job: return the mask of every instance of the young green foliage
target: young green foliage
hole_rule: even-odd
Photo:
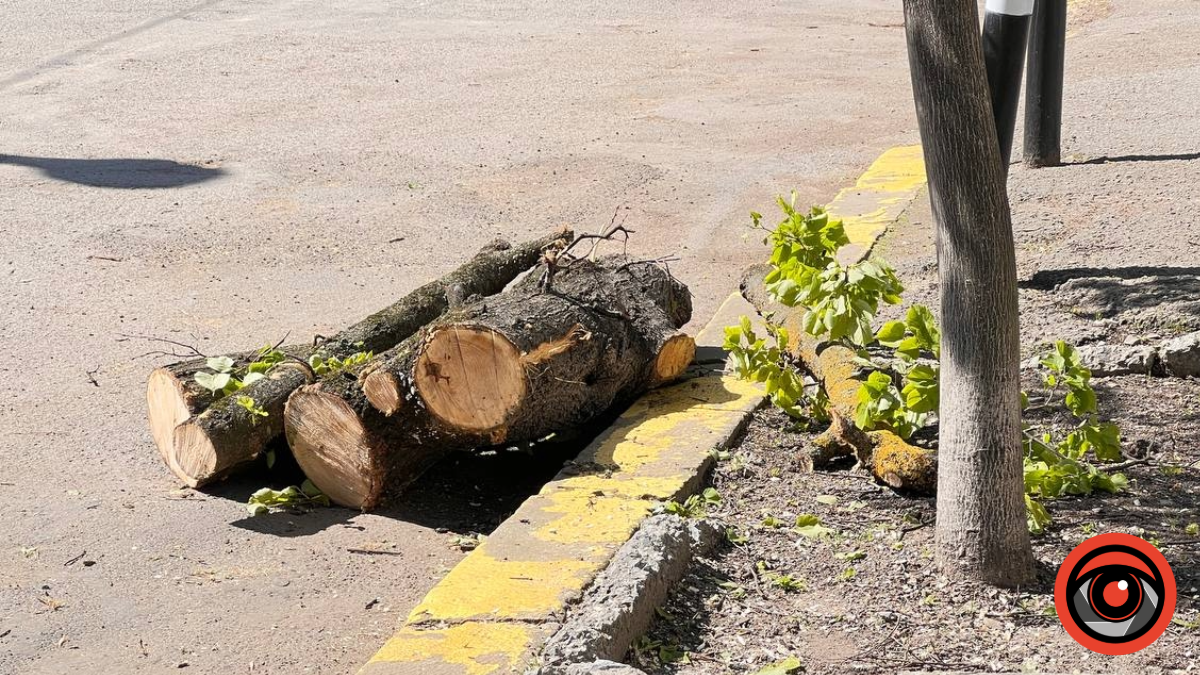
[[[709,509],[719,507],[721,503],[721,496],[715,488],[708,487],[699,495],[693,495],[689,497],[682,503],[673,500],[663,503],[660,507],[661,512],[687,518],[703,518],[707,516]]]
[[[249,363],[243,368],[235,368],[235,361],[228,356],[210,357],[206,360],[206,365],[211,371],[198,371],[193,378],[198,384],[211,392],[216,400],[234,393],[258,380],[263,378],[272,367],[286,359],[286,355],[275,347],[267,346],[259,350],[254,361]],[[239,405],[244,405],[239,400]]]
[[[892,269],[880,261],[867,261],[844,267],[837,260],[838,250],[849,242],[841,222],[816,206],[806,213],[795,209],[796,193],[788,200],[777,198],[784,217],[773,231],[763,226],[761,214],[751,213],[755,228],[769,231],[765,241],[772,247],[771,270],[765,279],[769,292],[785,306],[804,308],[803,328],[807,334],[855,348],[863,372],[854,422],[862,430],[890,430],[907,440],[940,409],[940,331],[932,311],[922,305],[909,306],[903,320],[888,321],[876,332],[871,328],[880,303],[899,304],[902,288]],[[1048,370],[1045,380],[1051,404],[1062,390],[1061,402],[1079,422],[1064,434],[1025,435],[1026,502],[1030,531],[1041,532],[1050,524],[1050,514],[1038,500],[1124,489],[1128,481],[1122,474],[1102,472],[1084,458],[1090,454],[1103,463],[1122,458],[1119,427],[1097,419],[1097,397],[1075,348],[1061,341],[1041,362]],[[804,379],[779,345],[787,345],[788,334],[781,328],[768,327],[765,338],[756,334],[744,316],[739,325],[726,328],[725,342],[734,370],[744,379],[763,383],[773,404],[793,416],[828,420],[824,389],[805,390]],[[834,533],[813,516],[802,516],[796,532],[818,539]],[[892,349],[895,357],[886,370],[879,370],[866,348],[877,344]],[[778,520],[768,516],[763,525],[770,527]],[[1029,398],[1022,393],[1022,406],[1027,407]]]
[[[263,488],[255,492],[249,499],[247,505],[247,511],[252,516],[262,515],[276,510],[291,509],[305,509],[320,506],[329,507],[330,502],[329,498],[307,479],[301,486],[290,486],[280,490],[274,490],[270,488]]]
[[[899,303],[902,286],[890,267],[879,261],[867,260],[844,267],[836,259],[837,251],[848,242],[842,221],[831,218],[825,210],[815,206],[806,214],[795,209],[796,193],[789,201],[779,197],[777,201],[785,217],[765,240],[772,246],[771,269],[765,280],[769,292],[783,304],[790,307],[803,306],[806,310],[802,323],[805,331],[814,336],[864,347],[875,341],[872,324],[880,303]],[[764,229],[761,214],[752,213],[754,227]]]

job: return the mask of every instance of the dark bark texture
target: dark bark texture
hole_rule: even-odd
[[[941,393],[937,519],[938,560],[949,573],[1010,587],[1031,580],[1034,570],[1024,507],[1020,407],[1018,307],[1015,258],[1010,213],[987,86],[976,5],[973,0],[905,0],[904,7],[911,73],[937,235],[942,324]]]
[[[168,465],[189,485],[198,486],[223,478],[238,467],[255,459],[270,441],[284,433],[283,410],[289,394],[313,380],[312,373],[298,364],[276,367],[265,378],[240,390],[238,396],[249,396],[268,416],[258,417],[236,403],[237,395],[216,400],[190,379],[204,363],[190,362],[166,368],[166,372],[187,377],[176,379],[193,417],[179,423],[172,434],[154,431]],[[466,298],[497,293],[523,272],[535,266],[546,250],[569,242],[572,234],[565,231],[514,247],[502,241],[493,241],[468,262],[442,278],[421,286],[399,301],[314,346],[287,347],[283,350],[303,360],[315,352],[342,359],[358,352],[387,350]],[[254,358],[253,352],[233,356],[240,367]],[[152,427],[165,427],[154,422],[155,403],[151,396]]]
[[[333,496],[338,487],[322,485],[318,477],[338,475],[328,465],[348,463],[339,457],[367,453],[358,464],[372,479],[361,503],[348,504],[368,508],[407,485],[438,458],[453,451],[493,444],[527,442],[584,425],[611,407],[631,400],[645,389],[681,375],[694,353],[694,341],[678,331],[692,316],[688,289],[657,264],[625,262],[624,258],[604,258],[599,261],[573,260],[547,276],[545,266],[499,295],[472,302],[442,317],[362,369],[357,382],[323,382],[304,389],[343,399],[347,405],[314,421],[308,411],[338,408],[326,401],[301,401],[298,394],[287,408],[288,439],[301,465],[318,486]],[[341,428],[358,424],[363,429],[347,436],[343,448],[330,447],[330,426]]]

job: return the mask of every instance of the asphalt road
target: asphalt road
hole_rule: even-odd
[[[694,2],[275,0],[8,0],[0,24],[0,500],[0,673],[162,673],[188,663],[188,673],[349,673],[372,653],[434,581],[462,556],[439,529],[487,529],[554,465],[521,459],[447,466],[409,501],[379,515],[340,510],[247,519],[240,501],[272,476],[251,476],[206,494],[182,491],[156,457],[145,423],[144,383],[161,346],[133,336],[172,338],[212,354],[336,330],[458,263],[489,238],[531,236],[568,222],[581,231],[597,231],[618,214],[633,231],[631,255],[680,257],[672,268],[695,292],[698,319],[709,315],[760,249],[748,229],[750,209],[770,212],[773,196],[796,188],[805,202],[823,203],[889,146],[916,141],[898,3],[889,0]]]

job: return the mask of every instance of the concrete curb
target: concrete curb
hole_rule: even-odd
[[[664,604],[670,590],[686,573],[693,559],[710,553],[722,539],[723,530],[716,523],[706,520],[688,520],[672,515],[659,515],[647,519],[639,530],[621,549],[586,594],[582,602],[570,611],[570,617],[560,630],[548,640],[542,654],[543,665],[538,675],[569,675],[571,666],[601,660],[620,661],[636,638],[647,630],[654,618],[656,609]]]
[[[733,294],[696,338],[704,350],[686,381],[646,393],[537,494],[529,498],[482,545],[466,557],[429,592],[400,629],[359,672],[363,675],[494,675],[535,671],[542,648],[567,618],[567,608],[576,605],[661,501],[683,498],[698,491],[713,461],[711,451],[735,440],[764,399],[761,387],[721,373],[722,362],[714,351],[723,341],[723,327],[748,310],[740,296]]]
[[[649,517],[659,503],[696,493],[713,462],[711,451],[735,441],[765,398],[761,387],[724,374],[724,328],[756,311],[734,292],[697,336],[697,358],[688,380],[646,393],[586,448],[576,460],[527,501],[482,544],[447,574],[412,612],[403,626],[360,671],[358,675],[499,675],[538,672],[543,649],[551,660],[545,675],[600,673],[623,675],[638,672],[597,658],[621,659],[634,638],[645,630],[672,583],[682,577],[694,555],[719,541],[720,531],[710,525]],[[838,195],[829,210],[845,221],[854,257],[864,258],[889,224],[902,214],[925,182],[919,150],[908,147],[885,152],[854,186]]]

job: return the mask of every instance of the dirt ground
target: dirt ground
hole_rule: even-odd
[[[562,462],[507,454],[448,463],[402,504],[370,516],[337,509],[248,520],[241,504],[256,487],[295,481],[295,475],[259,473],[204,493],[180,492],[151,446],[145,420],[144,383],[160,347],[134,335],[173,338],[213,353],[329,333],[449,269],[493,236],[527,237],[564,223],[596,231],[619,210],[637,234],[631,249],[647,256],[679,255],[674,271],[693,287],[700,322],[713,311],[755,249],[743,236],[748,211],[773,195],[796,187],[807,201],[824,201],[889,146],[916,141],[898,4],[887,0],[812,2],[519,1],[263,0],[15,0],[4,3],[0,42],[0,429],[0,673],[161,673],[187,664],[188,673],[348,673],[369,657],[432,584],[461,557],[449,532],[487,531]]]
[[[1132,489],[1120,495],[1050,502],[1054,526],[1033,543],[1041,574],[1037,585],[1011,592],[953,583],[939,575],[931,559],[933,501],[898,495],[848,471],[800,474],[792,457],[811,435],[789,429],[777,411],[761,412],[731,460],[720,465],[712,481],[725,500],[718,514],[749,538],[694,569],[630,659],[651,673],[745,673],[794,654],[814,673],[891,673],[906,670],[1147,673],[1200,668],[1200,540],[1184,532],[1188,524],[1200,521],[1200,381],[1129,375],[1095,380],[1102,416],[1120,423],[1127,454],[1151,460],[1128,470]],[[1152,344],[1200,326],[1200,224],[1194,187],[1200,179],[1200,154],[1194,152],[1197,125],[1190,102],[1200,99],[1200,66],[1143,38],[1167,27],[1194,40],[1200,36],[1200,8],[1188,3],[1116,3],[1075,32],[1070,42],[1064,167],[1032,171],[1014,164],[1010,178],[1021,287],[1023,357],[1038,355],[1054,340],[1120,344],[1131,338]],[[1089,534],[1107,531],[1133,532],[1160,541],[1179,583],[1178,624],[1149,649],[1123,658],[1095,655],[1077,645],[1045,610],[1052,602],[1053,575],[1066,554]],[[920,200],[877,248],[877,254],[893,264],[907,288],[906,300],[936,306],[936,263],[928,201]],[[799,513],[817,514],[838,535],[817,543],[792,532],[790,524]],[[805,590],[783,590],[769,581],[776,574],[793,574]],[[1111,57],[1137,42],[1140,55],[1117,63]],[[762,524],[768,514],[788,524],[779,529]],[[1039,375],[1026,371],[1025,387],[1036,388]]]

